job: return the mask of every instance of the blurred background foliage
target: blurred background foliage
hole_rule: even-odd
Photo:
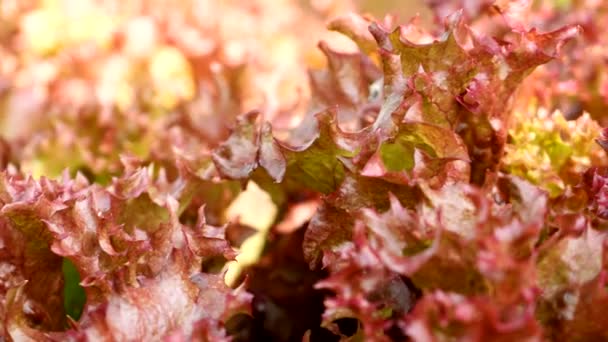
[[[183,0],[120,1],[116,0],[1,0],[0,5],[0,131],[3,163],[12,162],[26,173],[56,177],[66,168],[73,174],[78,170],[104,185],[120,171],[119,153],[128,153],[143,159],[172,159],[168,146],[179,147],[181,152],[193,158],[192,151],[203,145],[213,146],[226,137],[236,115],[254,109],[260,110],[279,133],[295,127],[306,113],[310,93],[307,70],[323,68],[327,60],[316,44],[325,40],[335,51],[356,51],[356,45],[343,35],[325,30],[325,25],[330,19],[348,12],[370,13],[379,18],[391,12],[404,22],[420,12],[423,22],[430,22],[430,14],[421,1],[319,0],[225,0],[221,1]],[[159,132],[172,131],[161,140]]]

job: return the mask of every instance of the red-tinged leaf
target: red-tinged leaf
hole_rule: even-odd
[[[453,161],[462,161],[464,166],[469,160],[467,150],[459,136],[448,129],[429,124],[417,122],[407,122],[400,125],[397,135],[383,142],[374,156],[369,160],[363,171],[363,175],[379,177],[406,184],[415,183],[422,180],[440,179],[437,183],[441,184],[449,178],[454,179],[469,179],[468,167],[462,167],[458,170],[451,166]]]
[[[412,291],[397,274],[391,272],[382,266],[382,262],[377,257],[374,250],[370,248],[371,244],[365,237],[363,226],[359,224],[355,226],[353,237],[354,243],[344,246],[339,250],[330,253],[335,254],[327,268],[332,272],[328,278],[317,283],[316,288],[332,290],[336,295],[325,300],[326,310],[323,315],[324,325],[338,334],[340,329],[333,322],[341,318],[356,318],[361,322],[362,326],[361,336],[367,340],[380,341],[390,341],[388,333],[393,324],[392,318],[399,317],[411,309],[415,296]]]
[[[370,55],[377,51],[377,45],[368,28],[373,22],[367,18],[366,18],[353,13],[349,13],[334,19],[328,24],[328,29],[342,33],[354,41],[362,51],[368,55]]]
[[[355,106],[361,104],[367,100],[369,85],[380,76],[377,70],[370,60],[361,54],[351,54],[341,53],[334,51],[325,43],[321,42],[318,46],[326,56],[328,61],[328,71],[325,70],[311,74],[311,82],[319,105],[323,104],[319,109],[336,105]],[[335,88],[333,92],[328,93],[325,91]]]
[[[348,215],[346,211],[333,207],[327,204],[322,204],[315,215],[312,218],[307,228],[303,243],[303,249],[304,255],[310,266],[313,269],[317,268],[321,262],[324,252],[338,249],[343,244],[347,242],[351,239],[354,220]]]
[[[281,182],[284,177],[286,169],[286,161],[281,150],[279,145],[272,135],[272,129],[270,124],[266,122],[262,125],[260,136],[259,165],[264,168],[271,177],[277,182]]]
[[[126,288],[123,293],[110,295],[106,302],[87,312],[76,330],[66,332],[66,337],[71,335],[77,338],[91,338],[98,335],[111,340],[170,339],[181,336],[186,340],[206,340],[207,331],[202,326],[208,325],[214,328],[213,335],[220,336],[224,334],[222,326],[231,316],[239,312],[247,312],[251,297],[242,289],[232,290],[225,285],[221,276],[197,274],[190,277],[180,269],[180,256],[172,255],[173,264],[153,279],[144,279],[139,286]]]
[[[368,237],[371,248],[384,265],[388,269],[411,278],[414,285],[422,289],[431,289],[438,288],[466,293],[476,293],[485,289],[485,284],[476,266],[477,246],[470,241],[471,236],[467,235],[456,227],[448,220],[444,223],[443,207],[435,203],[436,207],[428,212],[419,208],[415,211],[404,209],[393,195],[390,210],[381,214],[368,210],[363,210],[363,219],[369,231]],[[473,218],[463,216],[462,224],[471,226],[473,222],[465,222]],[[456,214],[447,212],[447,216]],[[458,200],[466,200],[466,196]],[[456,211],[461,210],[453,207]]]
[[[210,321],[206,320],[201,320],[195,324],[195,329],[193,333],[189,338],[185,338],[179,341],[215,342],[213,341],[224,342],[231,342],[232,338],[228,336],[223,328],[219,322]]]
[[[477,18],[482,13],[490,9],[492,4],[496,1],[492,0],[477,0],[469,2],[465,4],[464,1],[450,1],[428,0],[426,2],[433,12],[435,21],[438,23],[442,23],[445,17],[447,17],[453,13],[462,10],[465,17],[470,21]]]
[[[305,187],[326,194],[335,190],[343,181],[345,174],[345,168],[341,158],[352,156],[358,147],[353,135],[341,131],[337,124],[335,109],[329,109],[328,112],[317,113],[312,138],[298,146],[290,146],[281,142],[282,151],[287,161],[286,177],[285,181],[295,187]]]
[[[498,187],[502,193],[503,199],[507,200],[512,206],[513,214],[517,216],[518,220],[524,225],[537,232],[542,228],[548,212],[548,196],[547,192],[518,177],[502,175],[498,180]]]
[[[196,225],[193,229],[187,226],[182,226],[182,233],[185,239],[185,243],[190,250],[199,257],[208,258],[221,255],[228,259],[232,259],[237,255],[226,239],[226,227],[214,227],[206,224],[205,219],[205,207],[203,206],[199,209],[198,216],[198,220]]]
[[[373,208],[382,212],[388,210],[390,206],[390,201],[389,194],[394,194],[400,203],[405,207],[412,208],[416,206],[422,198],[421,193],[417,187],[392,183],[375,177],[358,176],[348,172],[344,180],[336,190],[325,198],[326,202],[330,203],[334,206],[343,210],[350,214],[354,214],[362,208]]]
[[[164,178],[153,179],[148,168],[134,170],[123,177],[115,180],[109,191],[95,185],[86,187],[65,177],[62,184],[44,179],[39,182],[3,174],[0,195],[2,202],[2,243],[10,242],[11,250],[3,248],[2,252],[16,269],[6,281],[2,296],[10,289],[20,285],[15,281],[28,281],[20,291],[25,301],[37,308],[33,311],[24,310],[20,315],[19,330],[41,332],[64,329],[64,319],[62,257],[68,258],[75,266],[87,295],[85,316],[89,315],[91,310],[117,310],[121,312],[139,306],[145,306],[147,301],[155,300],[143,292],[126,299],[119,292],[141,286],[140,282],[154,284],[162,279],[164,271],[179,264],[180,276],[188,278],[191,273],[200,270],[202,259],[220,255],[233,259],[235,253],[225,239],[225,229],[206,226],[202,208],[197,228],[180,224],[178,213],[180,204],[172,195],[186,193],[174,185],[182,181],[178,179],[170,185]],[[108,314],[119,321],[107,321],[93,330],[114,331],[108,335],[122,341],[130,333],[121,327],[122,314]],[[176,320],[166,311],[167,316],[159,317],[163,329]],[[133,325],[144,324],[139,320],[149,321],[148,316],[141,316]],[[172,257],[176,253],[180,254],[181,262]],[[183,323],[191,327],[194,321]],[[150,334],[159,329],[151,327]],[[190,199],[186,197],[183,201],[186,205]],[[92,316],[105,315],[104,311]],[[177,288],[175,283],[168,288]]]
[[[438,191],[422,186],[428,204],[416,206],[416,211],[410,212],[403,209],[394,198],[390,211],[380,214],[367,210],[363,211],[366,224],[370,232],[369,239],[375,252],[387,268],[410,277],[415,285],[423,289],[436,288],[470,294],[487,292],[490,286],[500,295],[501,300],[509,301],[534,284],[532,250],[539,236],[546,210],[547,195],[517,179],[504,179],[503,188],[512,189],[503,195],[508,204],[499,205],[492,202],[487,194],[472,187],[459,184],[446,185]]]
[[[441,238],[441,232],[433,231],[424,226],[424,224],[415,212],[402,207],[397,198],[391,194],[390,199],[391,203],[390,210],[380,215],[373,210],[367,209],[362,210],[363,221],[369,230],[369,242],[377,256],[384,264],[386,268],[403,275],[412,276],[437,252]]]
[[[192,282],[198,286],[199,292],[197,299],[197,305],[204,311],[199,313],[202,319],[215,320],[226,322],[229,318],[238,313],[250,313],[250,304],[252,297],[245,289],[245,284],[233,290],[227,286],[224,281],[223,275],[214,275],[202,273],[198,273],[191,277]]]
[[[549,286],[544,294],[537,312],[538,319],[544,324],[547,336],[552,339],[563,338],[569,341],[583,341],[591,339],[606,339],[606,331],[601,328],[606,322],[606,316],[602,309],[608,298],[606,290],[606,273],[607,247],[605,234],[589,228],[579,236],[565,236],[558,243],[559,247],[555,250],[561,250],[564,256],[556,258],[557,266],[562,270],[556,270],[559,274],[549,278],[553,287]],[[545,270],[552,265],[546,261],[541,267]],[[577,265],[584,265],[590,269],[576,269]],[[544,260],[552,259],[549,257]]]
[[[574,293],[567,293],[563,296],[565,308],[562,312],[562,318],[561,327],[557,329],[557,333],[554,336],[572,341],[599,340],[608,338],[607,332],[603,328],[606,323],[606,316],[603,309],[608,302],[608,294],[606,290],[606,272],[604,269],[594,280],[574,291]],[[572,303],[574,298],[577,303]]]
[[[540,34],[533,30],[528,32],[513,32],[514,38],[506,42],[476,35],[465,24],[460,14],[454,14],[446,19],[446,31],[439,39],[427,44],[416,44],[404,37],[404,27],[388,33],[376,25],[369,28],[383,51],[382,56],[389,87],[385,104],[373,127],[386,127],[389,118],[397,110],[400,96],[406,95],[402,79],[407,79],[407,87],[422,97],[422,104],[430,110],[424,111],[424,119],[436,124],[447,125],[457,132],[465,141],[472,164],[472,179],[480,185],[487,169],[493,170],[499,161],[506,138],[506,131],[509,114],[509,101],[516,88],[533,68],[555,57],[560,46],[579,32],[576,27],[567,27],[550,33]]]
[[[327,58],[328,69],[314,70],[309,73],[310,83],[312,95],[309,112],[316,113],[327,109],[336,106],[338,121],[341,127],[345,127],[349,131],[357,131],[366,126],[366,116],[370,114],[378,104],[380,96],[371,93],[372,84],[381,77],[379,70],[367,56],[361,53],[343,53],[335,51],[329,47],[327,43],[321,42],[318,46]]]
[[[194,179],[188,178],[187,190],[182,197],[186,203],[186,198],[190,200],[189,206],[183,206],[179,209],[184,211],[181,214],[181,219],[193,224],[197,221],[200,207],[204,205],[206,222],[215,226],[224,225],[225,221],[224,211],[230,204],[242,191],[242,184],[237,181],[227,181]]]
[[[87,330],[105,330],[104,334],[115,340],[158,339],[169,331],[178,327],[177,321],[188,325],[192,324],[192,316],[195,311],[194,303],[196,296],[196,288],[190,283],[178,275],[167,275],[159,277],[156,281],[145,282],[141,287],[128,289],[122,296],[110,296],[102,320],[91,328],[79,327],[85,334]]]
[[[493,302],[490,297],[467,297],[453,293],[437,291],[425,295],[417,304],[413,311],[404,321],[400,322],[403,330],[411,339],[423,341],[440,341],[459,340],[482,341],[489,339],[500,341],[524,340],[529,341],[541,341],[543,336],[541,328],[534,318],[534,307],[533,298],[528,298],[518,305],[510,307],[504,307]]]
[[[376,178],[358,176],[348,173],[336,191],[326,196],[324,202],[312,218],[307,229],[304,242],[304,255],[312,267],[316,267],[320,260],[323,250],[334,250],[338,248],[346,241],[350,241],[352,226],[354,222],[353,217],[363,208],[373,208],[379,211],[386,211],[390,206],[389,193],[399,194],[392,199],[408,207],[414,207],[422,196],[417,188],[392,183]],[[349,218],[345,220],[345,216]]]
[[[583,178],[583,183],[581,184],[589,199],[588,208],[593,214],[602,219],[608,219],[608,185],[608,169],[604,167],[600,168],[592,168],[586,171]]]
[[[221,175],[226,178],[240,180],[247,179],[258,166],[261,166],[275,182],[281,182],[284,176],[286,167],[286,161],[280,145],[275,139],[272,134],[272,128],[269,122],[259,123],[259,114],[256,112],[250,112],[238,118],[236,126],[230,137],[217,148],[213,151],[212,158]]]
[[[557,300],[566,290],[586,284],[598,276],[602,268],[602,256],[606,234],[595,230],[587,225],[576,236],[563,231],[558,241],[550,241],[550,248],[545,247],[539,258],[536,266],[538,274],[538,283],[542,290],[542,297],[549,301]]]
[[[599,137],[596,140],[597,143],[606,151],[608,151],[608,128],[604,128],[601,132]]]
[[[19,314],[19,323],[28,326],[36,326],[44,330],[60,330],[65,323],[65,316],[62,291],[63,285],[62,258],[52,253],[48,246],[53,236],[45,228],[44,219],[59,207],[59,203],[48,201],[47,196],[52,196],[58,193],[43,193],[43,189],[31,179],[19,179],[2,174],[2,180],[3,195],[10,195],[3,198],[3,206],[0,212],[0,224],[2,244],[1,252],[9,270],[0,294],[0,298],[4,299],[8,291],[18,291],[14,294],[20,303],[27,302],[33,308],[28,312]],[[17,315],[15,310],[23,308],[17,304],[7,315]],[[23,285],[17,283],[22,281],[28,281]]]
[[[7,293],[3,293],[3,303],[0,313],[2,313],[3,325],[2,336],[10,340],[25,341],[52,341],[44,332],[32,326],[32,322],[46,322],[51,321],[51,318],[46,310],[40,303],[29,300],[25,288],[25,284],[9,289]],[[28,308],[27,312],[23,311],[24,306]]]
[[[506,24],[510,27],[520,30],[524,30],[526,26],[527,20],[532,9],[531,7],[532,3],[530,0],[517,0],[513,1],[497,0],[477,0],[465,2],[466,1],[447,1],[427,0],[427,4],[431,7],[436,23],[442,22],[445,17],[458,10],[462,9],[464,15],[468,22],[474,23],[479,22],[487,25],[481,26],[486,30],[490,30],[495,29],[486,22],[483,22],[486,16],[492,17],[499,13],[504,19]],[[494,20],[491,24],[497,25]]]
[[[259,114],[256,112],[251,112],[239,117],[235,130],[230,137],[215,150],[212,155],[214,163],[222,175],[230,179],[245,179],[257,166],[258,142],[258,129],[256,124]]]
[[[465,161],[469,161],[466,148],[458,137],[454,134],[440,127],[435,126],[422,123],[404,123],[400,129],[399,137],[407,142],[411,143],[415,147],[424,151],[431,156],[436,158],[451,159],[457,159]]]

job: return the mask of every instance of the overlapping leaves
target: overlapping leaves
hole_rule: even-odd
[[[249,298],[243,289],[233,290],[224,285],[222,276],[200,273],[202,260],[216,256],[234,258],[234,251],[224,237],[224,229],[206,225],[203,207],[199,212],[199,222],[191,226],[180,223],[180,206],[188,205],[187,185],[152,177],[150,168],[139,168],[117,180],[108,188],[90,185],[81,176],[71,181],[66,174],[61,183],[43,178],[39,183],[31,178],[7,172],[2,173],[2,251],[7,268],[2,295],[4,334],[13,339],[95,339],[98,335],[112,340],[155,339],[179,332],[186,338],[199,338],[193,328],[199,323],[219,332],[233,313],[246,309]],[[63,293],[64,286],[79,287],[73,283],[64,285],[62,266],[68,260],[78,273],[87,297],[80,322],[71,321],[72,328],[59,334],[70,322],[64,310],[64,300],[71,301],[76,293]]]

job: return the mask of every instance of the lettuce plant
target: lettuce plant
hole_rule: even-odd
[[[608,134],[604,109],[608,108],[607,39],[600,24],[608,17],[608,7],[602,1],[428,1],[435,20],[426,26],[417,17],[401,25],[393,15],[381,19],[345,12],[356,8],[351,2],[235,1],[9,1],[0,4],[0,300],[0,339],[10,341],[488,341],[582,341],[606,339],[608,248]],[[316,46],[304,30],[324,38]]]

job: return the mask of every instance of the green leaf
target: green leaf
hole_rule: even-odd
[[[298,147],[291,147],[283,146],[283,153],[287,161],[286,179],[292,182],[325,194],[331,193],[341,184],[345,177],[345,169],[340,159],[356,156],[357,147],[353,145],[348,136],[338,128],[335,108],[331,108],[316,115],[315,134],[312,140]]]
[[[394,143],[385,143],[380,148],[380,153],[382,160],[388,171],[395,172],[403,170],[410,171],[415,166],[414,157],[414,150],[412,146],[404,144],[399,140]]]
[[[459,136],[450,130],[442,127],[430,124],[417,122],[401,124],[399,133],[393,142],[386,142],[381,145],[380,150],[380,154],[383,163],[388,171],[396,172],[405,170],[409,171],[413,169],[415,165],[414,156],[414,150],[419,149],[427,153],[430,157],[440,159],[458,159],[466,161],[470,161],[467,150]]]
[[[86,300],[86,295],[84,289],[80,284],[80,275],[72,262],[64,257],[62,265],[62,270],[64,277],[64,307],[66,314],[75,320],[79,319],[83,311]]]

